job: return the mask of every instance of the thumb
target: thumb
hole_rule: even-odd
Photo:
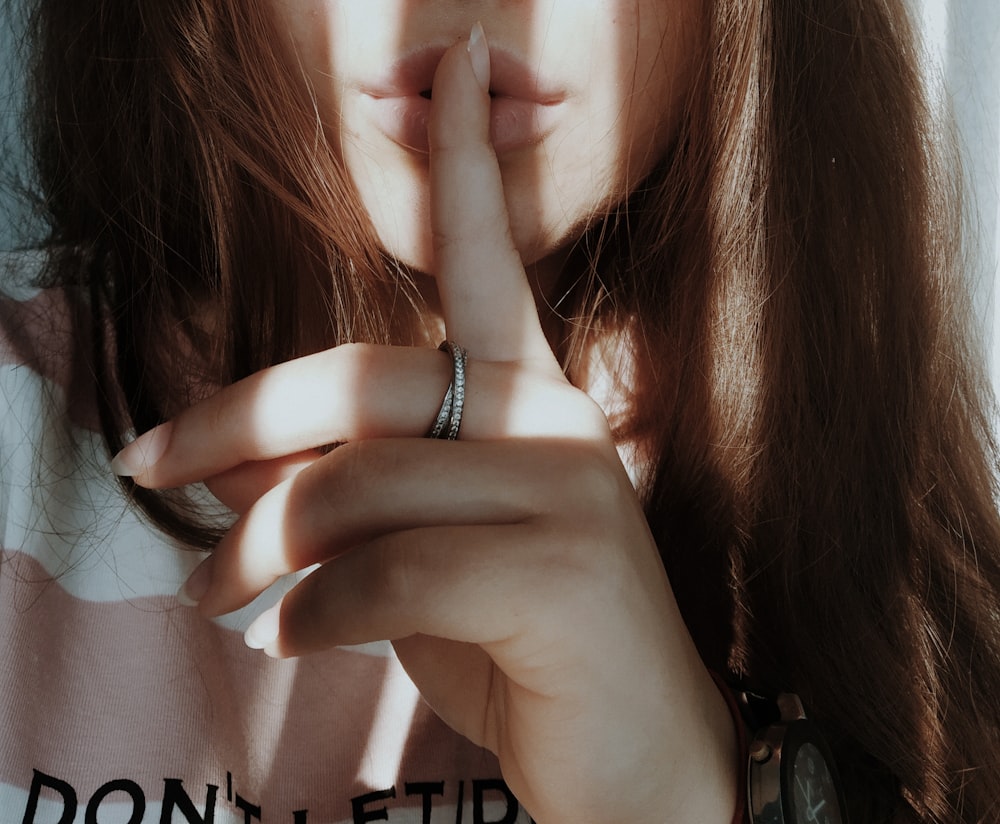
[[[490,55],[482,27],[477,23],[467,44],[459,42],[445,53],[435,74],[429,123],[431,220],[435,259],[435,271],[448,337],[463,345],[475,358],[498,361],[540,360],[554,364],[554,358],[541,329],[534,298],[512,238],[499,165],[490,138],[491,100],[489,93]]]

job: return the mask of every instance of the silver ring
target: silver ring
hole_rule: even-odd
[[[465,371],[467,359],[467,351],[454,341],[445,341],[438,347],[442,351],[447,351],[451,354],[453,363],[453,376],[445,395],[440,409],[433,425],[426,435],[427,438],[435,439],[456,440],[459,434],[465,402]]]

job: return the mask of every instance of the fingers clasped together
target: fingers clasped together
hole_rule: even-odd
[[[281,657],[387,638],[429,704],[458,731],[495,752],[510,786],[538,821],[667,820],[729,821],[735,796],[733,735],[728,714],[681,621],[639,504],[598,405],[566,381],[541,329],[534,297],[510,234],[499,166],[489,138],[488,50],[480,32],[445,53],[435,78],[430,127],[432,217],[439,289],[448,339],[460,342],[467,352],[351,344],[277,366],[239,382],[140,437],[116,458],[115,469],[150,488],[165,488],[202,480],[241,517],[187,584],[187,595],[209,617],[242,607],[282,575],[316,567],[247,632],[248,643]],[[325,455],[316,448],[331,442],[344,444]]]

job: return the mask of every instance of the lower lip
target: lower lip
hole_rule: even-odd
[[[491,101],[491,140],[497,153],[502,154],[540,143],[554,129],[559,107],[556,103],[544,104],[522,99],[498,97]],[[397,144],[413,152],[425,154],[429,153],[427,126],[432,101],[420,95],[401,97],[363,97],[364,103],[372,120],[379,130]]]

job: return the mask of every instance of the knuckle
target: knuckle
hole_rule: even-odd
[[[408,459],[405,445],[396,439],[387,438],[350,441],[339,446],[324,459],[323,496],[329,507],[343,508],[345,501],[355,501],[370,495],[379,495],[385,478],[395,478],[411,470],[414,465],[412,458]]]
[[[517,434],[531,434],[545,436],[573,438],[605,444],[611,442],[611,433],[607,418],[601,406],[582,390],[571,385],[562,378],[545,376],[538,382],[531,382],[529,391],[519,392],[518,415],[511,421]]]
[[[401,538],[405,537],[406,533],[394,533],[393,536],[381,539],[376,545],[367,547],[362,550],[372,555],[370,567],[372,571],[368,584],[370,602],[389,607],[404,607],[412,602],[415,593],[420,589],[418,582],[420,575],[419,550],[413,546],[401,547]]]
[[[577,396],[576,403],[576,417],[582,433],[591,438],[610,439],[611,435],[610,428],[606,414],[602,407],[592,398],[581,390],[574,389]]]
[[[346,443],[340,446],[329,455],[327,459],[329,466],[324,478],[324,494],[330,505],[349,499],[353,495],[362,494],[368,485],[368,478],[379,477],[385,470],[384,444],[378,441],[360,440]]]
[[[574,481],[576,494],[580,501],[587,501],[587,510],[592,513],[592,518],[604,522],[608,510],[616,511],[620,508],[624,495],[631,495],[631,486],[626,490],[622,467],[617,459],[596,450],[590,450],[591,454],[590,458],[579,463],[574,470]]]
[[[330,349],[323,353],[323,357],[327,359],[327,367],[336,373],[345,370],[363,374],[365,369],[373,367],[384,347],[377,344],[362,342],[347,342]]]
[[[205,411],[204,424],[207,436],[206,442],[214,444],[224,444],[233,450],[237,462],[248,460],[256,456],[260,438],[254,422],[254,399],[258,398],[259,394],[257,376],[255,375],[228,390],[224,390],[207,402]]]

